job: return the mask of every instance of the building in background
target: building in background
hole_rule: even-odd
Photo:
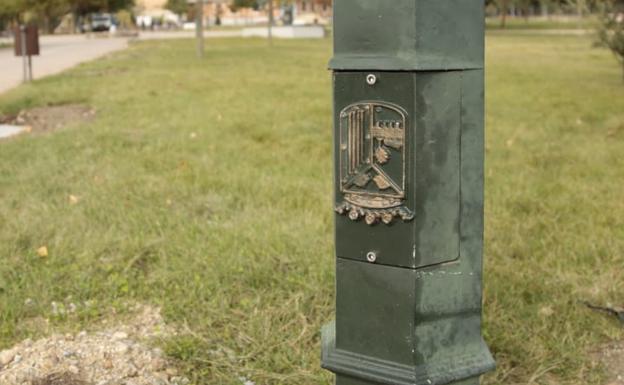
[[[311,23],[306,24],[314,24],[314,17],[318,18],[316,22],[323,23],[332,19],[332,0],[295,0],[293,4],[295,11],[294,23],[298,25],[298,19],[302,23],[310,19]]]
[[[134,11],[136,24],[141,29],[171,29],[180,28],[183,22],[182,18],[177,14],[166,8],[167,0],[136,0]]]
[[[166,6],[167,0],[135,0],[136,8],[142,10],[148,11],[157,10],[161,10],[166,9]]]
[[[253,6],[237,6],[237,0],[204,0],[203,11],[204,25],[209,26],[219,25],[228,26],[240,26],[264,24],[268,23],[268,7],[266,1],[255,2],[251,1],[241,3],[253,4]],[[309,25],[314,24],[326,24],[331,21],[332,9],[332,0],[273,0],[274,19],[277,24]],[[158,28],[162,26],[169,27],[174,23],[174,13],[166,9],[168,4],[167,0],[136,0],[135,13],[138,27]],[[197,9],[196,4],[197,0],[180,0],[185,6],[177,8],[177,20],[180,25],[187,29],[192,29]]]
[[[260,24],[264,24],[268,22],[268,15],[266,11],[259,7],[236,7],[233,0],[203,0],[204,4],[203,9],[204,25],[211,26],[217,25],[230,26],[239,26]],[[187,21],[193,21],[195,17],[196,3],[197,0],[187,0],[189,6],[189,10],[187,17]]]

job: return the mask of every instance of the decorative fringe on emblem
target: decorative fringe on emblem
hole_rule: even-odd
[[[391,224],[395,218],[399,217],[404,221],[409,221],[413,219],[415,215],[414,213],[405,207],[397,207],[385,209],[370,209],[357,206],[348,202],[343,202],[334,208],[336,212],[341,215],[347,215],[353,221],[357,221],[363,217],[367,225],[373,225],[380,221],[387,225]]]

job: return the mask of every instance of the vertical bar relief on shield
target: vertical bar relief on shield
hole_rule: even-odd
[[[349,166],[348,171],[349,175],[356,173],[358,166],[362,163],[364,152],[364,142],[363,138],[364,132],[364,119],[365,121],[364,112],[360,109],[354,109],[348,112],[348,134],[347,134]]]
[[[354,168],[353,157],[352,157],[354,145],[354,121],[355,117],[353,111],[350,111],[349,113],[348,136],[347,134],[348,144],[348,151],[347,155],[349,163],[349,167],[348,172],[349,175],[353,173]]]
[[[358,110],[359,121],[358,128],[358,154],[357,158],[358,166],[362,163],[363,159],[363,153],[364,137],[363,139],[364,131],[363,133],[364,127],[364,111],[359,109]]]

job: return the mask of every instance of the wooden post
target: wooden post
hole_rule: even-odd
[[[26,33],[26,27],[25,25],[21,25],[19,29],[20,33],[20,37],[21,53],[23,65],[23,81],[24,83],[28,82],[29,77],[28,76],[28,61],[27,56]]]

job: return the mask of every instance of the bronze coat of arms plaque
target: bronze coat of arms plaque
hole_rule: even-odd
[[[339,214],[348,215],[350,219],[356,221],[362,218],[371,226],[379,221],[390,224],[397,216],[406,221],[413,219],[414,213],[405,206],[406,156],[407,114],[404,109],[391,103],[376,101],[364,101],[349,105],[340,112],[340,148],[339,157],[340,189],[344,200],[337,205],[336,210]]]

